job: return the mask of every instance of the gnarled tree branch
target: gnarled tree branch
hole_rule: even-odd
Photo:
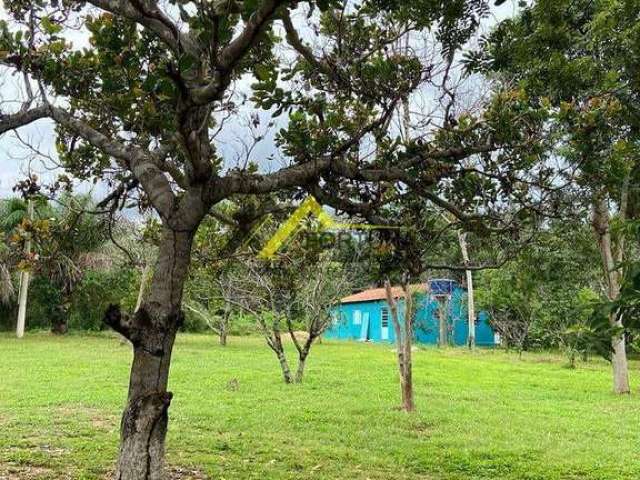
[[[200,56],[200,48],[189,34],[181,31],[175,24],[159,7],[155,1],[147,0],[87,0],[93,5],[104,10],[124,17],[134,21],[152,32],[178,55],[185,52],[197,58]]]
[[[25,126],[39,119],[50,117],[50,111],[48,105],[43,105],[26,110],[22,110],[14,114],[4,115],[0,115],[0,134]]]
[[[246,23],[242,32],[227,45],[219,54],[214,77],[206,86],[192,90],[192,98],[196,104],[203,105],[221,99],[229,84],[234,69],[256,43],[260,34],[273,19],[275,13],[280,6],[290,2],[290,0],[264,0],[259,8],[254,12]]]

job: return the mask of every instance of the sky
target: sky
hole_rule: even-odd
[[[60,171],[54,168],[51,159],[56,159],[55,146],[55,138],[53,124],[50,120],[43,119],[20,129],[18,133],[8,132],[0,137],[0,199],[13,195],[12,187],[29,172],[37,174],[43,182],[51,181]],[[227,124],[218,137],[217,144],[227,162],[227,168],[237,163],[238,154],[243,152],[242,135],[246,136],[246,127],[250,114],[256,110],[248,103],[240,109],[241,115]],[[7,69],[0,66],[0,110],[4,112],[15,111],[19,106],[15,99],[22,99],[24,95],[21,90],[22,78],[18,75],[13,74]],[[271,128],[266,134],[261,142],[257,144],[252,152],[252,157],[264,159],[261,166],[268,171],[282,166],[282,161],[273,142],[275,128]],[[493,7],[491,15],[484,28],[489,29],[499,21],[514,15],[517,10],[517,0],[509,0],[499,7]],[[77,192],[91,192],[97,199],[105,194],[106,190],[104,186],[85,183],[76,185]],[[71,31],[65,37],[76,46],[84,46],[86,40],[80,33]],[[270,119],[269,112],[260,112],[260,130],[264,130]],[[0,19],[8,20],[6,12],[0,4]],[[26,144],[36,147],[36,152]]]

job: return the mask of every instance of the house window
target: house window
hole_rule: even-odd
[[[389,312],[388,308],[384,307],[382,307],[381,312],[381,324],[382,328],[387,328],[389,325]]]
[[[355,310],[353,313],[353,324],[356,325],[361,325],[362,321],[362,312],[359,310]]]

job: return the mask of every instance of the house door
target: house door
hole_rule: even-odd
[[[389,338],[389,311],[387,307],[382,307],[381,312],[381,340],[388,340]]]
[[[359,310],[354,310],[352,318],[352,326],[349,336],[354,339],[359,338],[362,322],[362,312]]]
[[[369,334],[369,313],[365,311],[362,315],[362,320],[360,336],[360,340],[363,341],[367,341],[370,339]]]

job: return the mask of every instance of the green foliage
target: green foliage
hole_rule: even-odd
[[[617,198],[625,174],[631,170],[638,171],[638,97],[640,84],[637,73],[640,69],[640,36],[637,24],[637,10],[639,3],[635,0],[622,0],[595,2],[584,0],[539,0],[522,9],[517,17],[502,22],[483,42],[484,50],[471,56],[470,66],[486,72],[496,72],[499,78],[510,84],[516,83],[537,103],[547,105],[554,114],[552,118],[558,131],[557,144],[560,153],[578,169],[580,185],[596,191],[604,189]]]
[[[468,57],[470,68],[497,74],[497,78],[510,85],[516,84],[535,102],[548,107],[554,132],[553,148],[574,171],[571,179],[581,195],[576,198],[577,208],[588,209],[604,200],[606,210],[616,211],[611,222],[604,225],[610,234],[616,265],[615,275],[624,274],[623,292],[618,299],[607,300],[568,295],[565,301],[573,315],[559,325],[548,325],[546,331],[555,344],[566,350],[573,365],[576,356],[595,351],[607,358],[611,355],[611,336],[622,333],[610,325],[610,318],[617,317],[624,321],[627,338],[633,338],[635,292],[633,285],[634,270],[632,266],[637,260],[637,247],[632,243],[640,205],[636,185],[640,168],[638,98],[640,91],[640,32],[637,19],[639,3],[635,0],[592,1],[584,0],[538,0],[522,8],[515,18],[502,22],[483,42],[482,52],[473,53]],[[547,309],[553,314],[553,307]]]
[[[126,305],[132,291],[137,292],[136,286],[132,284],[131,270],[119,266],[117,260],[100,252],[108,240],[108,226],[106,218],[89,213],[93,208],[91,196],[63,194],[53,203],[41,197],[34,198],[34,217],[33,222],[26,217],[26,201],[15,198],[2,201],[0,207],[4,213],[2,227],[8,237],[2,245],[0,253],[3,264],[0,272],[3,300],[7,305],[0,313],[0,328],[12,328],[15,321],[16,295],[6,295],[8,272],[13,272],[12,290],[17,283],[17,270],[30,269],[31,281],[28,303],[28,328],[43,328],[54,325],[65,325],[70,319],[72,328],[85,329],[99,329],[104,311],[109,303],[120,303],[121,298]],[[24,244],[27,239],[32,240],[32,253],[28,257],[24,255]]]
[[[0,216],[1,220],[0,227],[4,233],[8,233],[18,226],[27,213],[27,208],[26,201],[20,198],[14,197],[0,201]]]
[[[260,333],[256,323],[256,319],[241,312],[235,312],[230,315],[227,334],[235,336],[246,336]],[[185,322],[181,331],[188,332],[205,333],[211,335],[211,325],[201,317],[188,309],[185,312]],[[209,310],[208,312],[211,316],[212,320],[217,321],[220,314],[219,310],[213,311]]]
[[[64,303],[62,293],[58,287],[45,277],[36,276],[30,283],[29,296],[27,307],[28,329],[49,329],[55,319],[57,319],[63,314],[60,310]],[[9,322],[15,322],[15,318],[11,318]],[[16,315],[16,309],[12,313]]]
[[[104,329],[102,321],[107,306],[112,303],[118,303],[131,310],[135,304],[138,282],[136,270],[125,268],[116,268],[108,271],[92,270],[87,270],[70,296],[64,295],[60,288],[46,276],[36,275],[32,280],[30,284],[27,314],[27,329],[49,329],[54,321],[63,322],[68,321],[70,329],[79,330],[91,330],[95,331]],[[0,329],[14,329],[17,314],[17,308],[15,302],[0,308]]]
[[[109,271],[88,271],[77,286],[71,298],[69,313],[69,325],[71,329],[88,330],[101,330],[105,328],[102,320],[107,307],[111,304],[120,304],[125,311],[132,311],[135,305],[140,277],[139,273],[135,270],[130,268],[115,268]]]
[[[633,262],[627,266],[618,298],[613,300],[601,299],[595,305],[590,320],[591,326],[603,335],[608,335],[609,339],[613,335],[623,333],[630,342],[630,347],[636,351],[640,351],[640,262]],[[609,359],[611,355],[611,342],[604,342],[599,345],[598,353]],[[611,317],[621,319],[623,323],[623,328],[611,327],[610,322]]]
[[[579,222],[562,224],[556,223],[538,234],[535,241],[527,246],[516,258],[499,269],[482,272],[477,276],[477,308],[487,310],[498,328],[500,322],[505,322],[505,328],[511,326],[523,335],[521,348],[539,347],[564,349],[570,357],[576,350],[582,355],[592,351],[600,352],[600,329],[591,323],[592,312],[600,298],[598,293],[600,270],[598,253],[588,226]]]

